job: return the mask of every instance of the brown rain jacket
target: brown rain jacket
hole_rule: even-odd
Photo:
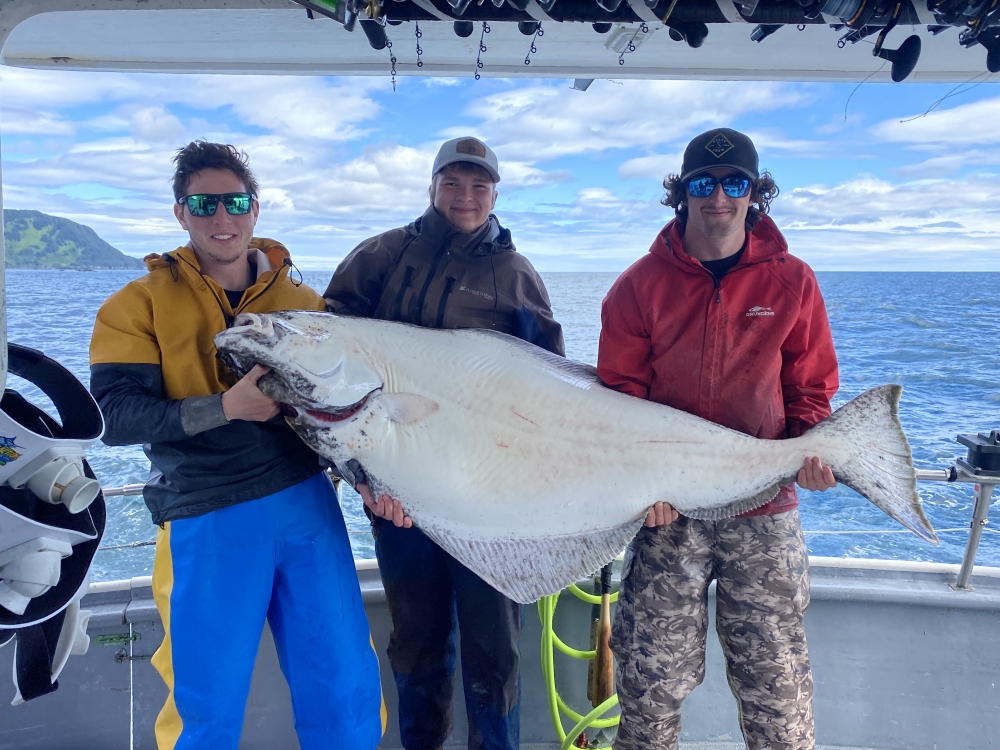
[[[509,334],[564,356],[562,328],[553,318],[550,303],[544,284],[528,260],[516,252],[509,230],[502,228],[494,216],[475,234],[462,233],[445,220],[432,206],[418,219],[406,227],[394,229],[364,241],[347,256],[338,267],[324,295],[330,312],[402,322],[433,328],[485,328]]]

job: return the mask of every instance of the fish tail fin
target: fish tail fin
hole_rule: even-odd
[[[938,544],[938,539],[923,511],[916,489],[916,475],[912,462],[912,454],[898,417],[898,405],[902,389],[900,385],[884,385],[863,392],[803,435],[834,442],[839,460],[829,462],[836,479],[859,493],[905,527],[926,540]]]

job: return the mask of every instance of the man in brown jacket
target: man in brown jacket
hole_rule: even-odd
[[[415,222],[363,241],[338,267],[324,295],[330,312],[405,322],[433,328],[484,328],[510,334],[564,356],[561,326],[554,320],[545,286],[528,260],[516,252],[509,230],[502,228],[492,212],[497,197],[498,165],[494,152],[476,138],[457,138],[443,144],[434,163],[430,191],[431,205]],[[388,653],[398,691],[401,741],[406,750],[439,749],[453,729],[452,683],[456,665],[456,620],[461,633],[461,655],[470,749],[516,750],[519,739],[519,639],[523,607],[496,591],[432,542],[405,516],[399,503],[384,495],[376,501],[365,483],[357,484],[372,517],[376,552],[393,624]]]

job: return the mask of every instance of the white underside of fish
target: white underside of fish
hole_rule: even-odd
[[[352,458],[361,464],[374,490],[397,498],[420,528],[457,559],[514,600],[526,602],[561,589],[614,557],[638,530],[648,508],[657,501],[668,502],[684,515],[706,519],[729,517],[764,504],[793,479],[807,456],[819,455],[841,478],[921,536],[934,536],[919,507],[909,450],[895,414],[899,387],[873,389],[800,438],[774,441],[756,439],[669,407],[617,393],[601,385],[593,368],[566,360],[508,336],[477,330],[442,331],[380,321],[297,312],[241,317],[244,326],[219,334],[217,345],[244,360],[267,364],[313,406],[328,404],[340,409],[372,391],[361,409],[342,421],[330,422],[301,408],[291,423],[308,444],[341,467]],[[264,333],[277,328],[282,333],[269,343]]]

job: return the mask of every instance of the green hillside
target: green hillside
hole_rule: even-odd
[[[10,268],[53,269],[140,269],[145,267],[142,260],[125,255],[99,237],[93,229],[61,217],[51,216],[38,211],[5,209],[3,213],[6,266]]]

